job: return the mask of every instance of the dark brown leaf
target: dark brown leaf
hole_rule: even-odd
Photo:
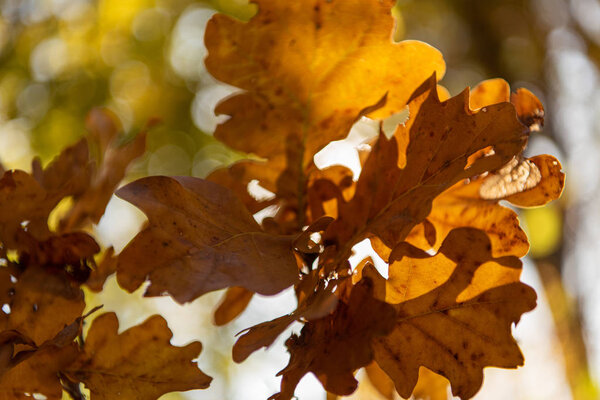
[[[233,286],[239,286],[258,293],[272,295],[294,284],[299,278],[298,268],[292,250],[292,237],[272,235],[264,232],[234,194],[227,189],[209,181],[188,177],[149,177],[134,182],[120,189],[117,194],[145,212],[149,219],[149,225],[132,240],[119,256],[117,278],[120,285],[131,292],[136,289],[147,279],[151,281],[145,295],[154,296],[168,293],[180,303],[190,301],[207,292]]]
[[[349,395],[357,388],[357,382],[353,375],[356,370],[369,364],[373,359],[373,350],[370,342],[376,338],[383,337],[393,329],[395,314],[392,306],[372,298],[372,286],[369,279],[364,279],[359,283],[353,286],[348,300],[341,300],[333,313],[323,318],[307,322],[301,331],[300,336],[292,335],[286,343],[291,356],[289,364],[278,374],[282,375],[281,391],[270,398],[276,400],[288,400],[292,398],[296,387],[302,377],[309,372],[314,373],[327,391],[340,395]]]

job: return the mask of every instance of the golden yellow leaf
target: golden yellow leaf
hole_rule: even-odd
[[[282,198],[298,200],[305,179],[305,170],[312,162],[313,155],[331,141],[345,137],[353,123],[362,115],[368,114],[374,117],[384,117],[402,109],[417,86],[435,71],[440,78],[444,74],[445,65],[439,52],[425,43],[415,41],[391,42],[393,19],[391,15],[392,1],[369,0],[276,2],[259,0],[257,14],[247,23],[222,15],[215,15],[207,25],[205,41],[209,53],[205,63],[209,72],[219,80],[245,90],[240,94],[226,99],[217,106],[216,112],[231,117],[217,128],[214,135],[233,149],[256,154],[269,160],[265,167],[278,172],[275,192]],[[293,205],[302,214],[303,203]]]
[[[493,257],[491,241],[482,231],[470,228],[458,228],[449,233],[436,255],[432,256],[405,243],[393,250],[391,256],[390,277],[387,282],[372,268],[366,268],[362,274],[372,278],[375,284],[375,295],[395,305],[396,319],[394,330],[387,336],[374,338],[375,360],[392,379],[400,396],[409,397],[417,382],[420,365],[448,378],[454,395],[466,399],[472,397],[480,388],[483,378],[483,368],[487,366],[514,368],[523,364],[523,357],[511,333],[512,324],[518,322],[522,314],[535,308],[536,296],[534,290],[519,281],[522,265],[519,259],[513,256]]]

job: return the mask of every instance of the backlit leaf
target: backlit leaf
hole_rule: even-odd
[[[312,162],[313,155],[331,141],[344,138],[353,123],[362,115],[387,116],[403,108],[414,89],[434,71],[441,77],[445,68],[440,52],[418,41],[391,42],[393,20],[391,13],[392,1],[324,1],[275,2],[259,0],[257,13],[247,24],[223,15],[216,15],[208,22],[205,38],[208,54],[206,65],[210,73],[218,79],[246,91],[227,99],[217,106],[216,113],[230,115],[228,120],[216,128],[215,136],[232,148],[267,158],[264,169],[276,172],[278,179],[263,186],[275,184],[278,197],[297,202],[291,207],[303,214],[302,191],[306,179],[305,170]],[[362,82],[377,82],[376,86]]]
[[[353,375],[354,371],[369,364],[373,359],[372,341],[389,333],[393,326],[395,318],[393,309],[390,305],[372,298],[372,285],[368,277],[352,287],[349,298],[339,302],[334,312],[323,318],[307,322],[301,331],[300,336],[293,335],[285,342],[291,356],[289,364],[278,374],[282,375],[281,392],[270,397],[274,400],[288,400],[293,397],[296,386],[305,374],[312,372],[329,392],[342,395],[349,395],[357,388],[357,382]]]
[[[433,199],[452,185],[466,178],[499,168],[520,152],[527,137],[523,132],[522,126],[515,118],[514,108],[508,102],[490,106],[484,111],[472,112],[468,106],[469,97],[468,90],[442,103],[437,98],[434,79],[430,79],[417,91],[409,105],[411,116],[404,125],[399,125],[393,137],[388,140],[384,135],[380,136],[367,160],[357,184],[356,192],[351,201],[340,203],[338,219],[330,225],[325,235],[341,245],[348,243],[354,244],[369,233],[379,237],[389,248],[402,241],[414,226],[422,222],[430,212]],[[468,163],[470,156],[490,146],[494,148],[494,153]]]
[[[394,330],[387,336],[375,339],[375,359],[381,368],[392,378],[399,393],[404,397],[410,396],[417,381],[420,366],[424,366],[448,378],[454,395],[466,399],[471,397],[478,391],[483,379],[483,368],[488,365],[512,369],[523,364],[523,357],[511,333],[512,324],[518,322],[522,314],[535,308],[536,296],[534,290],[519,282],[521,262],[514,256],[493,257],[491,243],[483,232],[469,228],[460,228],[450,233],[435,256],[430,256],[424,252],[412,251],[412,255],[405,256],[411,245],[402,245],[392,251],[389,281],[383,280],[372,267],[362,273],[374,279],[377,294],[394,305],[397,315]]]

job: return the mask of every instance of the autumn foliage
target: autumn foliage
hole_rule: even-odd
[[[240,335],[232,351],[233,360],[240,363],[261,347],[267,347],[295,321],[303,323],[302,330],[285,341],[291,360],[281,372],[281,390],[270,398],[290,400],[301,377],[312,371],[330,394],[349,395],[357,388],[356,371],[364,366],[373,384],[390,399],[394,389],[403,397],[433,395],[427,391],[445,389],[447,379],[455,396],[470,399],[482,385],[484,366],[514,368],[523,364],[523,356],[511,333],[512,325],[537,304],[534,290],[520,282],[521,258],[528,252],[528,242],[514,211],[498,203],[503,199],[518,207],[540,206],[560,196],[565,178],[554,156],[522,157],[530,134],[543,126],[544,108],[531,92],[521,88],[511,95],[507,82],[495,78],[452,97],[438,83],[446,67],[439,51],[418,41],[393,42],[392,0],[294,1],[255,0],[259,12],[247,23],[220,14],[213,17],[206,28],[207,68],[215,78],[243,90],[219,103],[216,112],[230,117],[215,131],[215,137],[234,150],[258,156],[213,172],[208,178],[149,176],[118,188],[116,195],[141,209],[149,221],[117,257],[110,248],[102,251],[86,227],[97,222],[131,162],[144,153],[144,132],[123,144],[115,117],[105,110],[94,110],[87,119],[89,134],[46,166],[34,159],[31,171],[7,170],[0,181],[1,299],[0,325],[0,398],[24,398],[38,392],[50,399],[60,398],[63,390],[80,399],[82,382],[93,399],[155,399],[167,392],[206,388],[212,381],[193,364],[203,347],[198,341],[181,348],[168,343],[172,335],[164,319],[158,315],[119,334],[116,314],[97,311],[84,316],[85,301],[81,286],[100,291],[107,276],[115,272],[120,286],[131,293],[148,281],[145,296],[170,296],[180,303],[190,302],[210,291],[228,289],[215,313],[215,324],[224,325],[242,313],[254,294],[273,295],[293,286],[298,300],[296,311],[249,328]],[[382,131],[361,154],[362,171],[358,177],[341,165],[318,169],[313,157],[330,142],[345,138],[353,124],[362,117],[382,120],[407,108],[410,116],[389,135]],[[356,244],[366,239],[389,265],[388,278],[383,277],[368,258],[353,269],[348,261]],[[259,201],[247,189],[254,180],[275,195]],[[59,203],[64,207],[60,221],[49,228],[48,219]],[[252,214],[274,205],[277,211],[257,223]],[[86,336],[81,335],[82,323],[94,319]],[[438,380],[441,384],[419,385],[423,379]]]

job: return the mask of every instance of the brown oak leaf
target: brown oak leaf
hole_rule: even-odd
[[[87,334],[83,350],[73,364],[63,370],[69,380],[83,382],[90,391],[92,400],[106,399],[110,400],[120,398],[146,400],[153,400],[168,392],[207,388],[212,379],[200,371],[193,361],[200,353],[202,346],[200,342],[193,342],[183,347],[176,347],[169,344],[172,334],[163,318],[157,315],[151,317],[143,323],[118,334],[118,321],[115,313],[105,313],[94,320]]]
[[[233,360],[238,363],[243,361],[254,352],[262,347],[269,347],[285,329],[289,327],[292,323],[301,319],[309,320],[322,318],[332,312],[336,307],[338,303],[338,299],[331,291],[332,284],[329,289],[322,287],[318,287],[302,300],[296,309],[291,313],[257,325],[242,331],[242,335],[233,346],[232,353]]]
[[[81,332],[83,319],[100,308],[96,307],[85,315],[76,318],[71,324],[67,325],[52,338],[47,340],[39,347],[28,337],[15,330],[0,332],[0,352],[2,356],[11,355],[8,359],[0,358],[0,398],[13,399],[29,399],[33,393],[39,393],[50,399],[61,399],[63,388],[61,378],[61,372],[76,359],[79,350],[77,344],[72,342]],[[20,346],[20,350],[15,354],[16,347],[9,348],[7,344],[17,344],[26,346]],[[4,351],[8,349],[10,353]]]
[[[550,155],[539,155],[526,160],[536,165],[540,172],[541,176],[541,181],[535,186],[536,187],[502,198],[519,207],[532,207],[541,206],[560,197],[564,188],[565,180],[565,175],[562,171],[562,167],[559,161],[554,157]]]
[[[431,248],[437,250],[451,230],[461,227],[470,227],[479,229],[486,232],[492,244],[493,254],[496,257],[511,255],[522,257],[528,252],[529,245],[526,234],[520,227],[518,217],[514,211],[495,202],[481,199],[479,195],[479,184],[475,182],[468,184],[459,182],[434,199],[432,203],[432,210],[426,219],[432,224],[436,234],[436,241],[432,244],[426,239],[423,226],[418,224],[407,237],[407,241],[424,250]],[[390,250],[380,243],[372,240],[374,247],[382,257],[387,258]]]
[[[64,271],[48,271],[39,267],[30,266],[21,274],[12,274],[3,267],[0,271],[0,285],[5,290],[0,295],[0,301],[9,306],[10,313],[0,310],[0,331],[16,330],[30,339],[38,346],[52,338],[66,326],[70,324],[80,316],[85,306],[83,298],[83,292],[68,279]]]
[[[30,250],[33,241],[47,239],[50,235],[47,223],[48,216],[61,199],[63,195],[48,192],[30,175],[23,171],[17,170],[8,170],[0,180],[0,203],[2,207],[0,211],[0,239],[6,248],[21,250]]]
[[[291,356],[289,363],[278,375],[282,375],[281,391],[269,398],[275,400],[290,400],[294,395],[294,390],[302,377],[311,371],[317,377],[327,391],[340,395],[349,395],[357,388],[357,382],[353,375],[356,370],[369,364],[373,359],[372,340],[386,335],[393,329],[395,314],[392,306],[372,297],[373,288],[370,279],[366,278],[356,285],[351,285],[350,294],[346,299],[340,299],[335,310],[324,318],[308,321],[302,329],[299,336],[293,335],[285,342]]]
[[[116,272],[118,258],[114,256],[114,251],[113,247],[108,247],[99,262],[97,262],[92,270],[88,279],[85,283],[93,292],[100,292],[103,288],[106,279],[111,275]]]
[[[63,388],[60,381],[59,376],[60,371],[63,370],[75,360],[79,349],[75,343],[72,343],[63,347],[48,345],[34,351],[24,360],[0,376],[0,399],[17,399],[30,400],[33,393],[38,393],[44,395],[49,400],[58,400],[62,399]]]
[[[426,239],[423,225],[416,225],[407,238],[409,242],[423,249],[433,248],[437,250],[448,233],[453,229],[459,227],[473,227],[485,231],[493,245],[494,256],[511,255],[521,257],[526,254],[529,246],[526,236],[520,227],[516,213],[509,209],[498,204],[498,200],[504,199],[520,207],[540,206],[559,197],[564,186],[564,175],[561,171],[560,163],[552,156],[542,155],[528,159],[537,166],[541,174],[541,181],[533,188],[510,196],[500,197],[494,200],[481,200],[480,187],[485,178],[457,183],[434,199],[431,212],[426,221],[432,224],[436,234],[435,244]],[[531,92],[521,89],[511,96],[508,83],[500,78],[481,82],[470,93],[470,108],[474,110],[510,100],[515,106],[519,120],[525,125],[529,121],[535,120],[539,127],[543,124],[543,106]],[[375,239],[372,244],[384,259],[389,255],[389,249]],[[484,149],[473,158],[480,157],[490,149]]]
[[[151,280],[145,295],[156,296],[167,292],[180,303],[190,301],[207,292],[233,286],[240,286],[257,293],[272,295],[294,284],[299,278],[298,267],[292,251],[292,237],[269,234],[263,231],[240,201],[230,190],[209,181],[188,177],[173,178],[156,176],[140,179],[118,190],[117,195],[137,206],[148,216],[149,224],[126,247],[118,257],[117,278],[120,285],[129,291],[137,289],[146,279]]]

